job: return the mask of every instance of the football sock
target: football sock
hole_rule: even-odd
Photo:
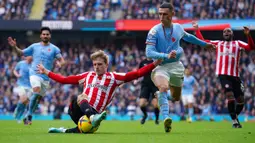
[[[146,106],[142,106],[144,107],[141,107],[141,111],[142,111],[144,116],[147,116],[147,110]]]
[[[38,99],[40,99],[39,96],[41,96],[37,93],[33,93],[32,97],[30,99],[28,113],[27,115],[32,115],[32,114],[36,108],[38,103]]]
[[[85,100],[84,100],[80,102],[80,108],[83,113],[89,118],[90,118],[90,116],[94,114],[94,113],[91,108],[91,107],[87,101]]]
[[[26,106],[23,102],[22,104],[19,100],[17,107],[17,119],[20,120],[25,110]]]
[[[238,115],[242,112],[244,105],[243,103],[237,103],[236,106],[236,114]]]
[[[154,112],[155,114],[156,120],[159,120],[159,108],[154,108]]]
[[[194,113],[194,109],[192,108],[188,108],[188,111],[189,117],[192,117]]]
[[[169,117],[169,108],[168,97],[167,92],[160,92],[158,96],[159,96],[158,98],[158,102],[160,107],[160,111],[163,117],[163,121],[164,120]]]
[[[68,129],[66,129],[65,133],[80,133],[79,128],[78,130],[78,125],[77,127]]]
[[[236,120],[236,116],[235,107],[235,100],[228,100],[228,110],[230,115],[232,119],[232,120]]]

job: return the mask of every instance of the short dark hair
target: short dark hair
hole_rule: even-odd
[[[40,30],[41,34],[42,32],[42,31],[46,30],[49,31],[50,35],[51,33],[51,29],[48,27],[42,27]]]
[[[173,11],[174,9],[174,8],[173,4],[172,4],[168,2],[163,2],[160,6],[159,8],[169,8],[170,11]]]

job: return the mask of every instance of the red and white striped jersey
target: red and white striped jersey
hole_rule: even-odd
[[[111,102],[113,98],[115,92],[118,87],[122,84],[143,76],[147,74],[152,71],[155,67],[156,66],[152,63],[151,63],[139,69],[140,70],[133,71],[126,73],[106,72],[106,73],[100,76],[98,75],[94,72],[93,71],[80,74],[76,75],[72,75],[67,77],[62,76],[62,75],[51,72],[48,75],[50,78],[61,83],[66,84],[83,84],[84,86],[83,93],[87,95],[88,97],[87,101],[92,107],[100,113],[105,110],[105,109]]]
[[[125,74],[120,74],[112,72],[108,72],[101,76],[96,75],[96,73],[94,72],[86,72],[86,73],[79,75],[82,76],[80,80],[79,79],[79,83],[84,85],[84,88],[83,93],[87,95],[89,104],[100,113],[104,110],[111,101],[116,90],[120,84],[124,83],[124,78]]]
[[[243,50],[249,50],[248,44],[244,42],[238,40],[236,41],[208,41],[211,43],[215,45],[216,45],[217,49],[216,50],[216,75],[227,75],[232,76],[239,77],[239,63],[242,49]]]

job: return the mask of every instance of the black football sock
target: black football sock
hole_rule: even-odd
[[[231,117],[233,121],[236,120],[236,116],[235,107],[235,100],[228,100],[228,110]]]
[[[160,112],[158,107],[156,107],[155,109],[154,107],[154,111],[156,119],[157,120],[159,120],[159,112]]]
[[[147,117],[147,110],[146,106],[142,106],[141,108],[140,106],[142,113],[143,111],[144,117]]]
[[[77,127],[68,129],[64,132],[66,133],[80,133],[80,132],[78,128],[78,125]]]

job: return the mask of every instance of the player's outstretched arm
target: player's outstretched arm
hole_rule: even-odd
[[[16,39],[11,38],[13,37],[8,37],[8,39],[7,39],[10,46],[14,49],[15,49],[15,50],[19,55],[23,55],[23,51],[19,48],[17,46]]]
[[[201,32],[200,31],[198,24],[196,21],[192,21],[192,25],[195,30],[196,35],[199,39],[204,41],[209,42],[209,40],[205,40]]]
[[[154,62],[143,67],[135,71],[132,71],[125,74],[121,74],[115,73],[115,76],[116,80],[122,81],[124,82],[128,82],[138,78],[144,76],[150,72],[157,66],[162,63],[162,60],[160,59],[155,61]]]
[[[38,73],[47,75],[50,78],[60,83],[65,84],[79,84],[79,82],[83,77],[84,79],[84,75],[80,74],[82,75],[75,75],[67,76],[67,77],[60,75],[62,74],[57,74],[48,70],[41,64],[37,65],[37,67]]]

